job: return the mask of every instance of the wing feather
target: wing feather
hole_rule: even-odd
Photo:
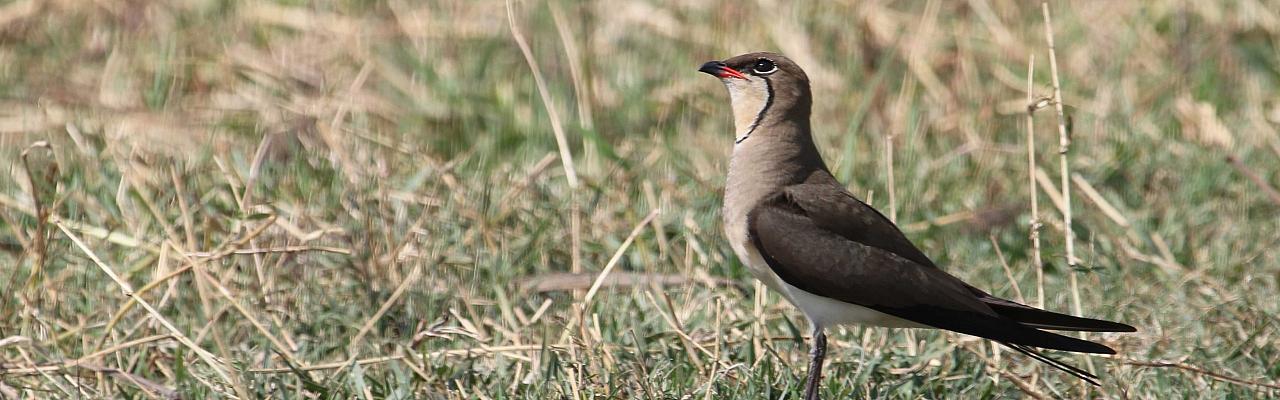
[[[938,268],[921,264],[909,252],[905,256],[886,247],[893,247],[893,240],[859,240],[866,235],[853,235],[853,239],[826,227],[849,220],[835,220],[859,206],[834,195],[812,196],[822,188],[790,187],[756,206],[748,215],[748,230],[752,241],[772,270],[788,284],[814,294],[858,305],[921,324],[1014,344],[1077,352],[1114,354],[1113,350],[1100,344],[1038,330],[1002,316],[969,290],[969,286]]]

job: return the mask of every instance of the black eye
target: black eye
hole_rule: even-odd
[[[759,59],[752,67],[752,72],[759,74],[769,74],[775,72],[777,69],[776,65],[772,61],[765,59]]]

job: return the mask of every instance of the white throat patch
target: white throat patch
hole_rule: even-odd
[[[722,79],[730,95],[736,135],[734,143],[740,143],[748,138],[764,116],[764,113],[771,104],[773,92],[767,78],[749,75],[747,80],[729,77]]]

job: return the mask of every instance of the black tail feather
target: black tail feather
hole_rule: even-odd
[[[1042,353],[1035,349],[1022,345],[1005,342],[1000,343],[1031,358],[1049,365],[1095,386],[1101,386],[1097,381],[1098,377],[1095,375],[1076,367],[1054,359]]]
[[[994,311],[1002,316],[1035,328],[1064,331],[1115,332],[1135,332],[1136,328],[1126,324],[1103,320],[1079,317],[1043,310],[1008,300],[981,293],[979,298]]]

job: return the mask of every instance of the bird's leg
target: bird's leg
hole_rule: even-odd
[[[806,386],[805,400],[819,400],[819,389],[821,378],[821,374],[825,357],[826,349],[826,336],[822,327],[814,325],[812,337],[813,343],[811,348],[809,369]]]

